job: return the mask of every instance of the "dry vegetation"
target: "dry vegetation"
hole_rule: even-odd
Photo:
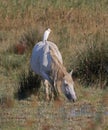
[[[52,0],[44,2],[43,0],[18,0],[4,0],[0,2],[0,129],[5,130],[92,130],[108,130],[108,98],[107,94],[108,86],[108,4],[107,0],[66,0]],[[49,38],[52,41],[57,44],[61,52],[63,57],[64,63],[68,70],[74,69],[75,85],[76,92],[78,97],[78,101],[74,104],[67,102],[67,100],[63,98],[61,101],[53,101],[48,103],[44,101],[44,90],[43,86],[38,90],[40,83],[39,77],[35,76],[29,69],[29,61],[31,53],[32,48],[36,42],[40,41],[42,37],[44,31],[48,26],[53,30]]]

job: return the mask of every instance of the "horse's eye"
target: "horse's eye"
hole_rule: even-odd
[[[66,84],[65,82],[65,86],[68,86],[67,82]]]

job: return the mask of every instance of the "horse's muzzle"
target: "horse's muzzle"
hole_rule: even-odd
[[[75,102],[77,100],[73,98],[71,94],[66,94],[66,98],[67,97],[69,101],[71,101]]]

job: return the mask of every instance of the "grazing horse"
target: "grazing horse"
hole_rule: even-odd
[[[46,99],[49,100],[49,85],[51,86],[51,90],[54,92],[56,92],[61,95],[61,90],[68,99],[74,101],[76,100],[76,95],[74,89],[74,84],[70,74],[67,72],[65,67],[64,67],[62,58],[61,54],[58,49],[58,48],[53,42],[47,41],[47,38],[45,41],[41,41],[35,45],[32,51],[31,60],[30,59],[31,68],[35,73],[41,76],[44,81],[44,82],[46,89]]]

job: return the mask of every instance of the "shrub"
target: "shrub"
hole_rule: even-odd
[[[21,44],[25,44],[28,48],[32,48],[35,44],[41,40],[41,37],[39,36],[41,36],[38,30],[31,28],[29,29],[27,29],[29,30],[24,33],[23,32],[23,36],[22,34],[19,40],[20,45]]]
[[[101,42],[97,40],[95,40],[95,41],[81,45],[76,49],[74,50],[76,51],[74,56],[73,57],[72,59],[71,57],[71,69],[73,66],[74,70],[74,73],[78,78],[80,82],[88,86],[89,85],[97,84],[101,87],[103,88],[104,87],[108,85],[108,45],[106,40],[105,42],[105,40]]]
[[[39,89],[41,85],[41,80],[39,76],[34,74],[30,69],[28,73],[24,71],[20,74],[19,79],[19,84],[18,82],[19,86],[19,87],[17,95],[18,99],[23,99],[28,97],[32,94],[35,93],[33,94],[37,94]]]
[[[15,68],[21,67],[22,63],[24,63],[26,60],[25,54],[24,56],[12,55],[14,54],[9,55],[9,53],[4,52],[6,53],[1,54],[0,59],[1,59],[0,64],[1,66],[5,68],[5,69],[9,71],[10,70],[17,69]]]

